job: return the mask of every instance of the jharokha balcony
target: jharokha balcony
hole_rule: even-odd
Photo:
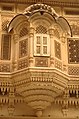
[[[78,85],[79,79],[79,68],[78,64],[79,60],[79,56],[77,52],[79,51],[79,41],[77,38],[73,38],[73,34],[72,27],[69,23],[67,19],[57,13],[56,12],[51,6],[45,4],[37,3],[39,4],[34,4],[29,6],[25,8],[24,12],[13,16],[13,17],[6,21],[6,23],[3,22],[2,27],[3,30],[6,30],[6,34],[2,34],[1,50],[0,59],[1,57],[0,64],[0,101],[1,107],[7,106],[8,112],[5,113],[9,116],[16,116],[19,112],[19,114],[22,113],[23,115],[26,110],[31,110],[32,115],[30,116],[36,116],[41,117],[39,116],[44,116],[44,112],[50,107],[52,110],[53,106],[52,105],[56,106],[61,105],[56,109],[60,108],[61,112],[59,116],[63,117],[67,117],[67,114],[69,106],[74,105],[78,106],[79,104],[79,99],[78,101],[79,93],[79,83]],[[22,107],[24,110],[19,111]],[[27,113],[29,112],[31,111],[27,111]],[[31,114],[27,114],[28,116]]]

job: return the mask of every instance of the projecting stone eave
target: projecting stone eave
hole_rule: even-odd
[[[44,15],[42,14],[46,13],[52,16],[54,20],[57,24],[59,24],[63,31],[64,32],[68,34],[66,35],[70,35],[72,38],[72,31],[70,26],[67,20],[63,17],[58,15],[52,7],[48,5],[44,4],[35,4],[31,5],[25,9],[24,13],[23,14],[19,14],[14,17],[8,25],[8,32],[10,32],[16,25],[17,27],[17,23],[18,25],[21,21],[22,24],[22,21],[26,20],[29,24],[28,20],[29,22],[30,17],[34,14],[38,12],[40,12],[40,15]],[[62,27],[63,26],[65,27]]]
[[[10,22],[7,26],[8,32],[9,32],[14,28],[17,26],[18,26],[19,23],[25,20],[28,22],[29,25],[28,19],[26,15],[22,14],[19,14],[15,16]]]

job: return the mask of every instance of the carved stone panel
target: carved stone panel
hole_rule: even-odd
[[[10,64],[7,64],[3,63],[5,64],[0,64],[0,72],[10,72]]]
[[[62,63],[60,61],[56,60],[55,61],[55,67],[58,69],[62,70]]]
[[[18,63],[18,70],[28,67],[28,59],[21,59],[23,60],[19,60]]]
[[[48,65],[48,58],[42,57],[39,57],[35,58],[35,66],[38,67],[47,67]]]

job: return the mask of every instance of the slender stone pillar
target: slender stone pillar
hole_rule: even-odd
[[[16,71],[17,69],[17,62],[19,54],[18,55],[19,51],[18,53],[18,46],[19,48],[18,43],[18,34],[14,34],[14,39],[13,37],[14,43],[14,48],[12,49],[13,51],[13,71]]]
[[[52,29],[49,29],[49,33],[50,39],[49,38],[50,42],[50,66],[53,67],[54,67],[54,38],[53,40],[54,36],[54,28],[50,28]]]
[[[34,28],[32,27],[30,28],[29,39],[29,65],[31,68],[34,64],[33,60],[35,59],[33,59],[34,49]]]

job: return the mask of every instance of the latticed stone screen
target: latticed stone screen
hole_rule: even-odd
[[[79,75],[79,67],[77,66],[69,66],[68,69],[68,74],[71,75]]]
[[[55,61],[55,67],[58,69],[62,70],[62,63],[60,61],[56,60]]]
[[[46,27],[45,27],[41,25],[39,25],[36,29],[36,33],[40,34],[38,33],[43,34],[47,34],[47,30]]]
[[[28,32],[27,28],[22,28],[20,32],[19,37],[22,37],[28,34]]]
[[[58,57],[56,58],[61,59],[61,46],[59,42],[55,41],[55,57]]]
[[[2,24],[2,29],[3,31],[7,31],[7,26],[9,22],[9,20],[5,20],[7,21],[3,21]]]
[[[19,42],[19,58],[26,56],[27,56],[28,48],[28,39],[26,39]]]
[[[28,60],[27,59],[23,59],[19,61],[18,62],[18,70],[28,67]]]
[[[4,60],[10,60],[11,47],[11,35],[4,34],[2,35],[2,39],[1,52],[1,59]]]
[[[7,64],[3,63],[5,64],[0,64],[0,72],[10,72],[10,64]]]
[[[57,29],[55,29],[54,32],[55,36],[59,39],[60,39],[60,35]]]
[[[79,39],[75,38],[68,38],[68,59],[69,63],[79,63]]]

